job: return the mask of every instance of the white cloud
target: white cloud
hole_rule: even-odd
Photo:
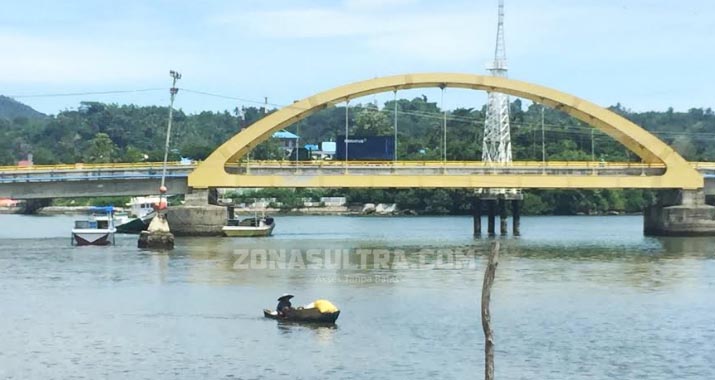
[[[356,4],[335,8],[293,9],[273,11],[258,11],[243,13],[222,15],[213,20],[234,32],[253,37],[300,42],[312,39],[331,40],[332,46],[340,46],[340,38],[353,49],[367,49],[366,55],[382,59],[392,56],[408,59],[443,62],[461,62],[470,61],[487,53],[492,48],[495,15],[470,11],[458,11],[444,10],[433,12],[427,10],[392,12],[368,12],[370,1],[364,1],[359,9]]]
[[[348,10],[358,10],[356,11],[372,10],[390,8],[397,8],[407,6],[415,3],[415,0],[346,0],[344,4]]]
[[[146,81],[156,77],[157,73],[164,73],[170,65],[169,57],[163,56],[160,52],[154,53],[143,47],[133,47],[122,41],[114,42],[102,39],[81,40],[50,36],[41,37],[9,31],[0,31],[0,46],[6,59],[0,60],[0,83],[38,83],[51,85],[66,83],[98,83],[118,84],[130,81]]]

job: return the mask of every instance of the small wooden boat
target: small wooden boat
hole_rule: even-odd
[[[228,237],[257,237],[270,236],[275,226],[275,220],[271,217],[257,217],[255,218],[249,218],[241,220],[237,219],[230,219],[227,221],[227,225],[222,228],[223,234]]]
[[[72,238],[71,243],[78,246],[93,245],[107,245],[114,244],[114,235],[116,231],[113,218],[113,208],[109,206],[107,207],[97,207],[92,209],[92,211],[106,213],[106,215],[93,215],[88,219],[75,221],[74,227],[72,230]]]
[[[264,317],[281,321],[308,323],[319,323],[332,324],[336,321],[340,314],[340,310],[329,301],[325,300],[317,300],[308,305],[289,310],[282,315],[273,310],[263,309]]]

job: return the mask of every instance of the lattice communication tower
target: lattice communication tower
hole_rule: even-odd
[[[512,162],[512,153],[510,137],[509,110],[510,99],[508,95],[502,93],[492,92],[488,92],[488,101],[483,142],[482,161],[497,164],[507,164]],[[499,0],[498,25],[495,53],[493,64],[488,69],[491,75],[498,77],[507,77],[507,65],[504,35],[504,0]]]

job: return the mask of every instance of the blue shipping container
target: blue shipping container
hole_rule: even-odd
[[[394,136],[349,136],[347,142],[347,159],[353,161],[381,160],[388,161],[394,160],[395,156],[394,147]],[[345,136],[338,136],[337,141],[336,160],[346,160],[346,147]]]

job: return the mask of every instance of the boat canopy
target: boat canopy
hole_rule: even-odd
[[[112,213],[114,210],[113,206],[95,206],[90,209],[91,212],[95,212]]]

